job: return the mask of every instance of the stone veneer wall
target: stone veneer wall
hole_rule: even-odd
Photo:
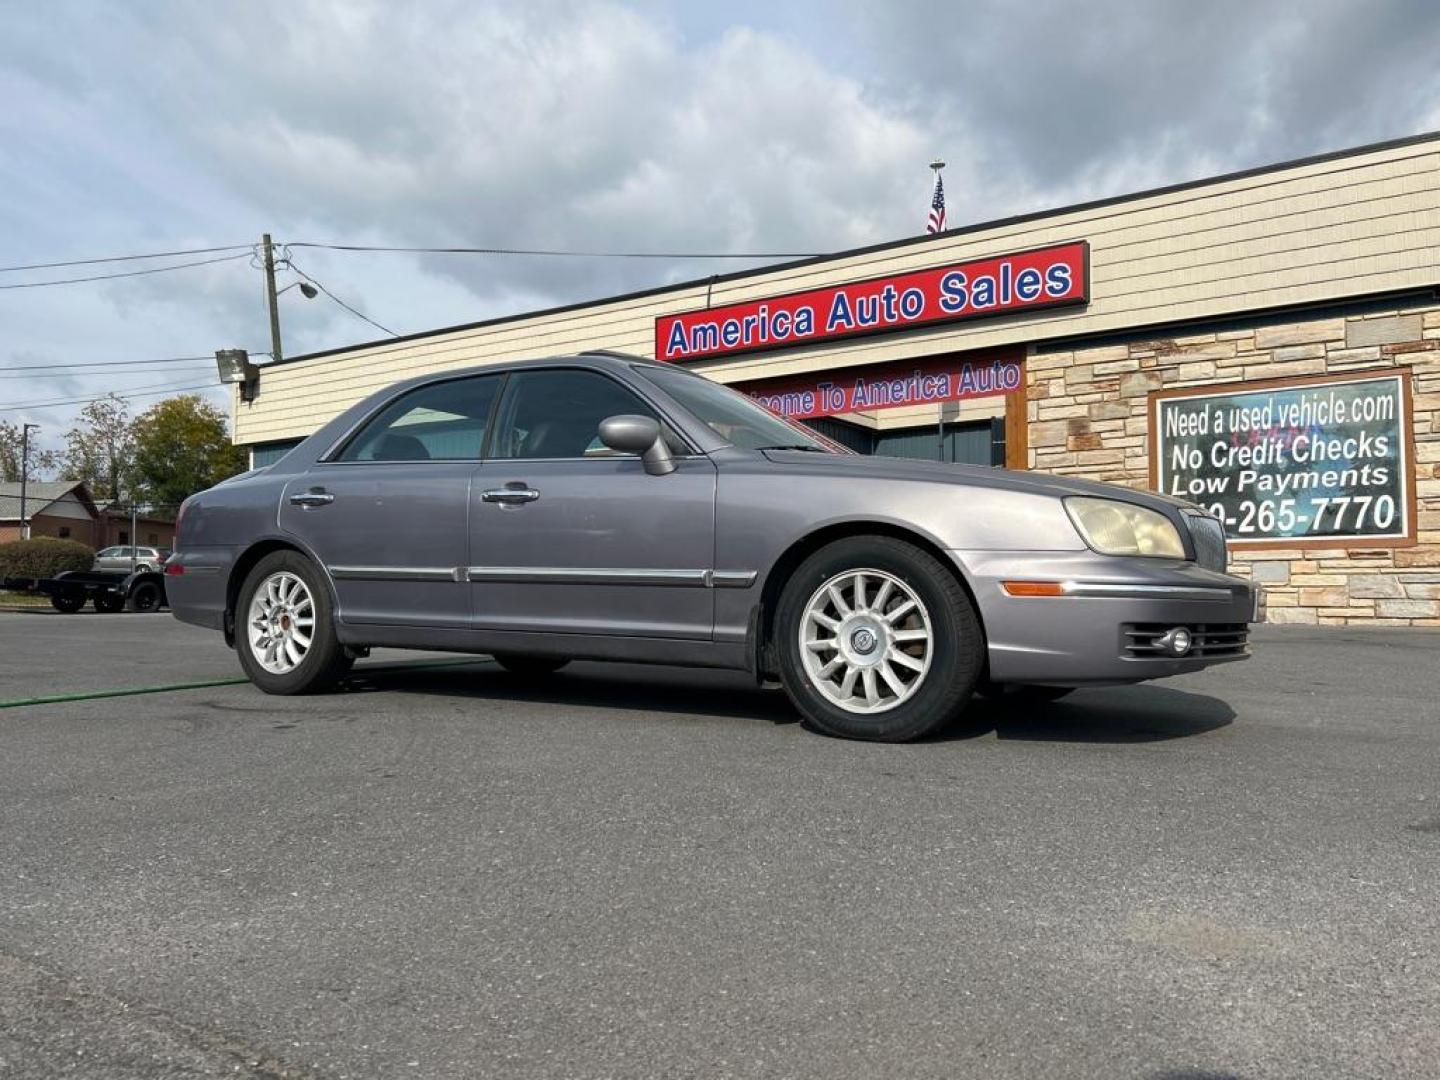
[[[1268,549],[1232,552],[1232,570],[1265,585],[1269,620],[1276,623],[1440,626],[1440,304],[1357,315],[1152,339],[1065,352],[1032,354],[1027,360],[1030,468],[1149,487],[1148,394],[1159,389],[1408,366],[1412,369],[1418,545],[1406,548]]]

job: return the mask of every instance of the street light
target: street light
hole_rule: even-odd
[[[29,436],[31,430],[38,430],[40,425],[32,423],[24,423],[22,427],[22,456],[20,486],[20,539],[30,539],[30,528],[26,510],[27,497]]]
[[[292,289],[298,287],[303,295],[306,299],[315,299],[318,295],[318,289],[307,282],[295,282],[277,291],[277,297]]]

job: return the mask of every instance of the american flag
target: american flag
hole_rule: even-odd
[[[933,194],[927,221],[926,232],[932,234],[943,231],[945,224],[945,199],[942,178],[937,171]]]

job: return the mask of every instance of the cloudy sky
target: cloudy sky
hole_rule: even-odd
[[[6,4],[0,62],[0,266],[254,243],[267,230],[282,242],[688,252],[826,252],[922,231],[933,155],[944,155],[952,226],[1440,128],[1440,7],[1431,0],[1089,0],[1085,3],[945,0],[683,3],[289,0],[231,5],[153,0],[130,4]],[[228,261],[136,277],[36,288],[10,286],[205,258],[0,272],[0,418],[43,424],[42,443],[56,447],[79,405],[53,404],[121,390],[142,410],[167,390],[203,386],[221,404],[211,362],[134,363],[211,354],[217,347],[269,348],[260,274],[244,250]],[[743,265],[696,259],[624,260],[341,253],[294,247],[293,263],[382,326],[405,333],[678,280]],[[296,289],[280,298],[287,354],[377,338],[382,333],[324,297],[305,301]]]

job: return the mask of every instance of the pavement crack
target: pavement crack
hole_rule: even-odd
[[[256,1043],[182,1019],[154,1004],[131,1002],[90,986],[76,977],[5,950],[0,950],[0,1073],[35,1076],[69,1073],[79,1061],[96,1075],[118,1078],[152,1076],[158,1066],[165,1075],[238,1076],[256,1080],[328,1080],[327,1074],[284,1061],[278,1054]]]

